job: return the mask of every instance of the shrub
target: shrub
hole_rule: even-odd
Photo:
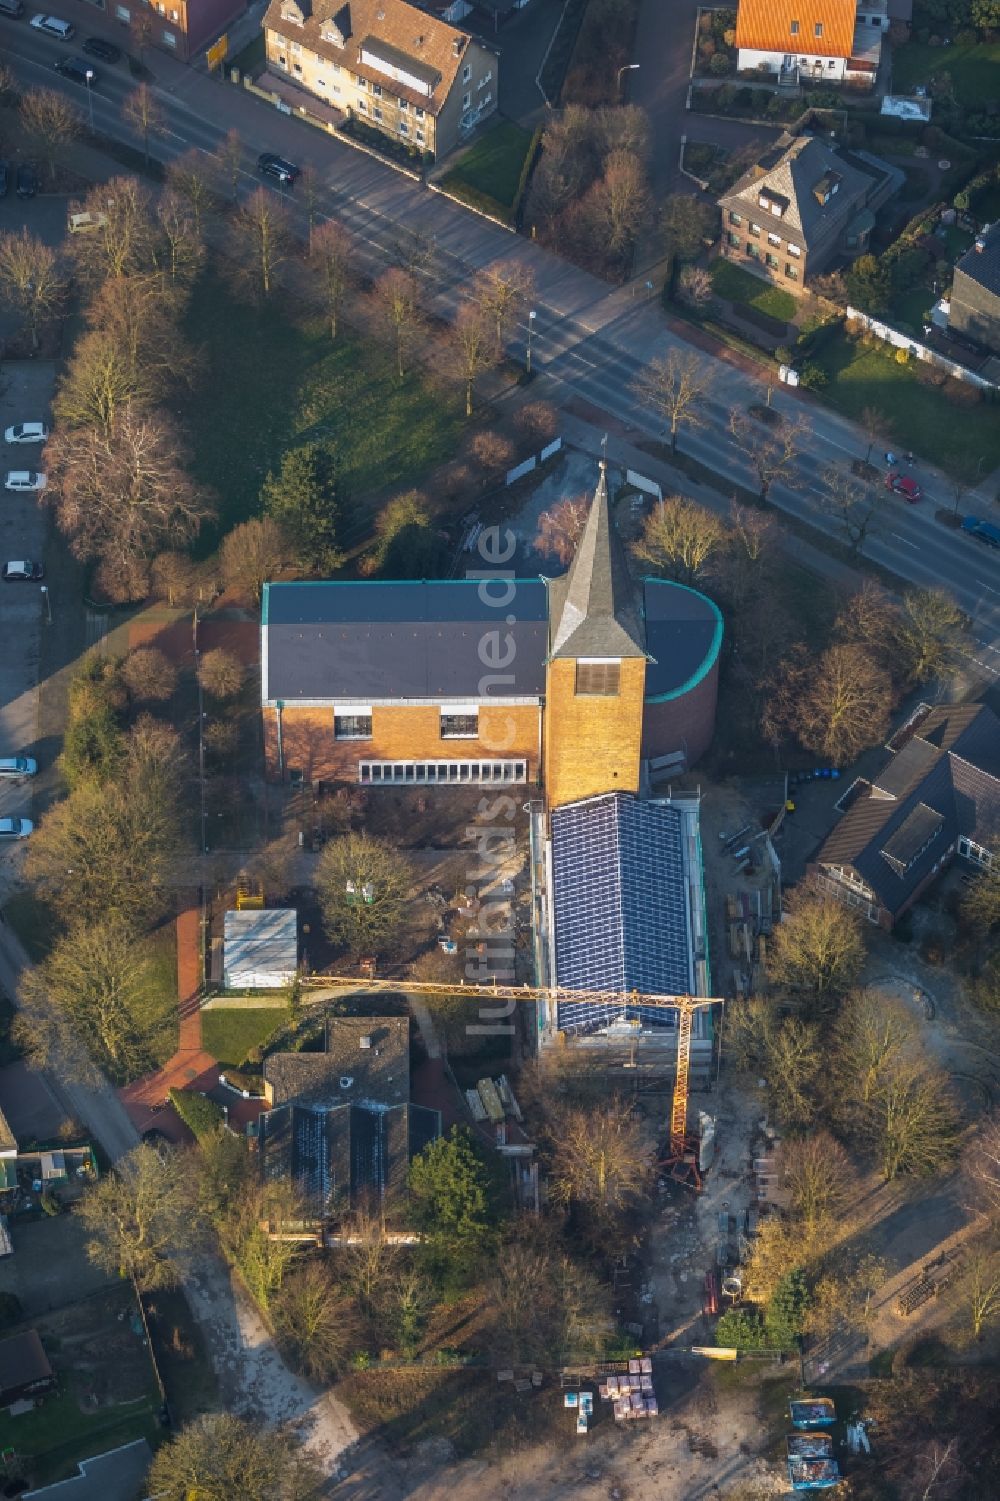
[[[974,29],[964,28],[957,32],[955,39],[956,44],[963,46],[972,46],[976,45],[979,39],[977,33]]]
[[[233,654],[222,649],[214,649],[201,656],[198,669],[198,677],[203,690],[212,698],[223,700],[235,697],[240,691],[244,678],[244,667]]]
[[[514,422],[519,431],[534,440],[550,441],[556,434],[558,426],[558,415],[555,408],[547,401],[536,401],[525,405],[515,415]]]
[[[172,1088],[169,1092],[170,1100],[180,1117],[199,1141],[211,1136],[223,1124],[225,1117],[222,1107],[199,1092]]]
[[[907,365],[910,359],[910,355],[907,349],[900,348],[896,350],[895,357],[896,364]]]
[[[177,674],[173,665],[162,651],[154,647],[135,649],[126,659],[122,668],[122,677],[133,699],[151,701],[165,701],[172,697],[176,688]]]
[[[725,53],[719,52],[712,57],[709,66],[709,71],[715,76],[724,76],[731,71],[731,58]]]
[[[740,1307],[736,1307],[729,1310],[719,1318],[716,1328],[716,1344],[721,1347],[734,1347],[739,1350],[762,1349],[767,1342],[762,1320],[756,1310]]]
[[[800,384],[807,389],[818,390],[825,386],[828,382],[828,376],[825,370],[818,364],[814,362],[807,362],[803,367],[800,373]]]
[[[486,430],[476,433],[471,440],[470,449],[473,458],[489,475],[509,468],[514,457],[514,446],[507,437],[498,432]]]

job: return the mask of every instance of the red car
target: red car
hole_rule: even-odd
[[[911,477],[891,470],[885,477],[885,486],[895,493],[902,495],[904,499],[910,503],[915,503],[920,500],[922,492],[918,484]]]

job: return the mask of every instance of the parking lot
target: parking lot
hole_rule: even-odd
[[[37,731],[37,690],[41,633],[47,621],[46,597],[37,583],[0,583],[0,634],[5,646],[0,658],[0,757],[21,755],[34,756],[43,770]],[[35,494],[3,490],[0,508],[0,563],[24,559],[44,561],[49,522]],[[14,423],[30,420],[48,420],[54,379],[54,366],[48,362],[21,361],[7,364],[0,400],[0,433]],[[0,816],[32,817],[32,786],[30,780],[0,782]],[[41,445],[12,446],[2,441],[0,451],[4,480],[11,469],[37,469],[41,459]],[[8,847],[1,858],[9,859],[12,853]]]

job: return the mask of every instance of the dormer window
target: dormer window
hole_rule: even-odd
[[[781,217],[787,206],[787,200],[762,190],[758,196],[759,207],[776,217]]]
[[[823,23],[817,22],[814,27],[814,36],[817,38],[822,38],[823,34]]]
[[[799,35],[800,24],[798,20],[792,20],[790,24],[790,35],[795,36]]]
[[[293,0],[285,0],[281,10],[281,15],[282,19],[298,26],[302,26],[304,21],[303,12]]]
[[[325,41],[341,49],[344,47],[344,39],[343,35],[337,27],[331,22],[324,24],[321,30],[321,38]]]

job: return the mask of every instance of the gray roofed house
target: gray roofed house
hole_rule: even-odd
[[[332,1108],[337,1105],[373,1103],[383,1107],[405,1103],[409,1098],[409,1017],[328,1017],[325,1026],[325,1048],[323,1052],[278,1052],[268,1055],[263,1062],[264,1092],[269,1106],[276,1107],[291,1103]]]
[[[969,339],[994,354],[1000,354],[1000,222],[978,234],[974,244],[955,265],[948,320],[949,329]]]
[[[992,862],[991,848],[1000,835],[1000,720],[986,705],[970,704],[931,709],[904,746],[863,789],[820,848],[811,867],[830,892],[889,929],[956,853],[980,868]]]
[[[146,1439],[140,1439],[78,1462],[78,1474],[25,1493],[20,1501],[137,1501],[146,1495],[144,1482],[152,1460],[152,1452]]]
[[[723,216],[722,249],[726,257],[794,292],[802,292],[806,277],[827,270],[837,258],[854,256],[865,252],[878,208],[902,183],[902,173],[868,153],[842,153],[825,139],[807,135],[794,138],[782,137],[719,201]]]
[[[44,1349],[40,1336],[36,1330],[29,1329],[0,1340],[0,1406],[7,1406],[21,1398],[52,1390],[56,1384],[56,1378]]]
[[[624,548],[611,519],[607,487],[606,465],[602,460],[598,486],[568,573],[548,582],[550,623],[549,654],[554,658],[626,659],[646,656],[645,635]]]
[[[297,912],[293,909],[245,909],[227,911],[224,916],[223,959],[223,984],[226,989],[275,989],[291,985],[298,968]]]
[[[267,583],[264,587],[262,609],[262,702],[328,704],[340,701],[389,702],[466,700],[480,695],[484,669],[480,651],[485,629],[503,625],[505,613],[476,578],[450,581],[334,582]],[[511,654],[511,696],[538,699],[544,692],[544,662],[547,627],[545,586],[539,579],[511,581],[516,589],[516,617],[508,626],[515,647]]]

